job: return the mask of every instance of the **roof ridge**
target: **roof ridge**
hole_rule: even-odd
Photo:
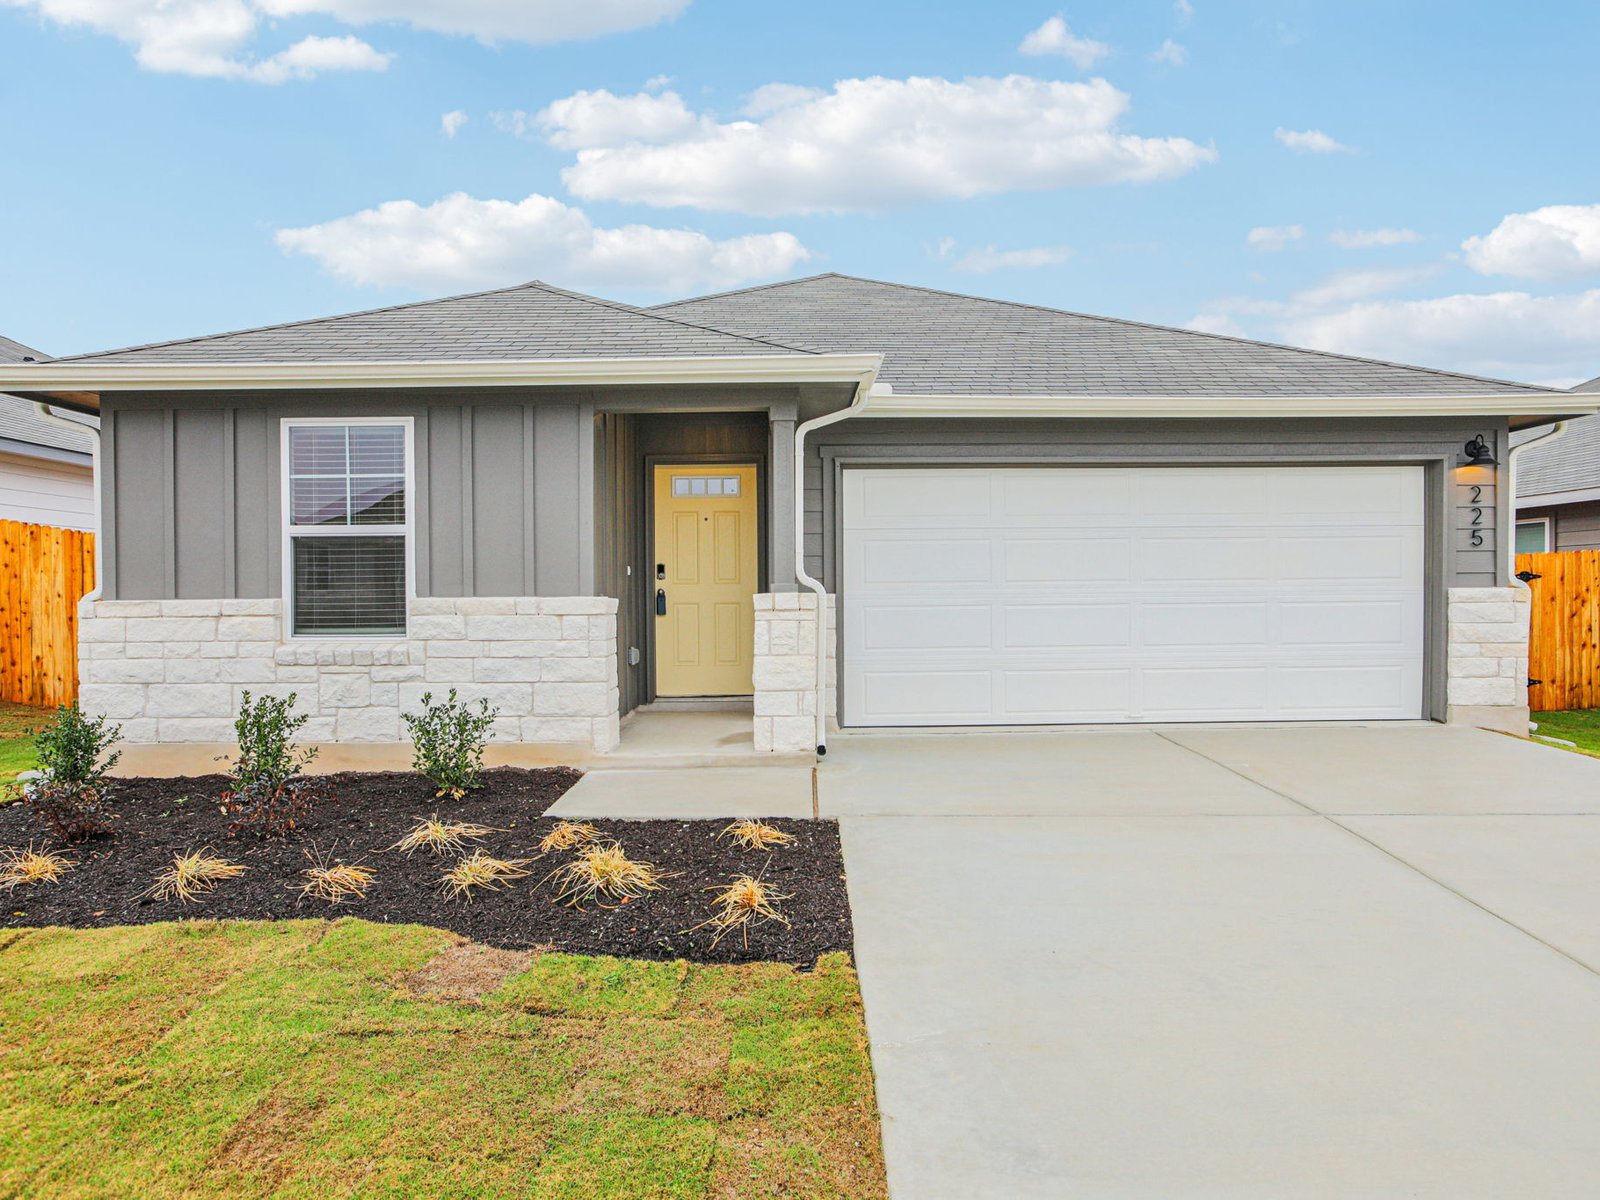
[[[730,296],[759,292],[806,283],[828,278],[852,279],[867,282],[880,282],[830,271],[822,272],[807,276],[738,288],[681,299],[650,306],[651,310],[724,298]]]
[[[829,272],[789,281],[710,295],[677,302],[685,304],[790,284],[799,284],[830,277],[961,300],[992,304],[1127,327],[1173,333],[1242,345],[1280,350],[1338,360],[1517,388],[1532,392],[1558,394],[1563,390],[1509,380],[1362,356],[1353,355],[1243,337],[1057,308],[1031,303],[970,294],[834,272]]]
[[[736,333],[707,323],[690,321],[681,317],[664,315],[639,306],[635,306],[558,287],[539,280],[533,280],[522,286],[539,288],[547,292],[626,312],[631,315],[642,316],[686,327],[714,333],[744,341],[771,346],[800,353],[815,355],[821,352],[803,347],[787,345],[772,338]]]
[[[816,350],[787,346],[775,340],[736,333],[677,317],[652,312],[647,309],[557,287],[540,280],[528,280],[514,285],[388,305],[325,316],[272,323],[203,335],[146,343],[67,356],[52,361],[76,361],[220,340],[240,336],[339,322],[389,313],[529,290],[537,290],[637,316],[710,332],[749,343],[771,346],[797,353],[816,354]]]

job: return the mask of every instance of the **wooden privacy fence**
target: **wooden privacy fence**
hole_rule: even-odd
[[[1536,574],[1539,578],[1531,580],[1530,680],[1529,703],[1533,711],[1600,707],[1600,558],[1600,550],[1580,550],[1516,555],[1516,571]]]
[[[82,596],[94,588],[94,534],[54,527],[0,520],[0,700],[50,706],[72,702],[77,696],[77,605]]]

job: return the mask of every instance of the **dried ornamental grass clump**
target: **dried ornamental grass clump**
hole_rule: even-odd
[[[212,891],[220,881],[236,877],[246,870],[244,866],[215,856],[208,848],[175,855],[172,866],[160,873],[146,895],[158,900],[177,899],[185,903],[198,900],[201,896]]]
[[[651,864],[629,858],[619,842],[583,845],[574,860],[557,868],[540,883],[555,880],[556,889],[555,900],[576,908],[594,900],[604,909],[642,898],[648,893],[661,890],[665,880],[676,874],[659,871]]]
[[[436,812],[431,818],[418,819],[417,824],[390,849],[399,850],[409,855],[423,848],[440,855],[448,851],[464,850],[467,840],[479,840],[499,830],[467,822],[442,821]]]
[[[348,899],[362,899],[375,879],[375,870],[357,863],[345,863],[326,853],[307,851],[306,856],[312,865],[301,872],[305,883],[291,886],[300,892],[302,898],[313,898],[336,904]]]
[[[795,836],[758,820],[742,819],[729,825],[718,834],[719,838],[727,837],[743,849],[767,851],[779,846],[788,846],[796,841]]]
[[[539,848],[541,855],[559,851],[564,851],[600,840],[602,835],[594,825],[561,820],[539,841]]]
[[[445,871],[441,877],[440,886],[446,897],[452,899],[468,896],[474,889],[497,890],[506,882],[527,876],[527,859],[506,860],[489,856],[480,848]]]
[[[0,890],[9,891],[19,886],[58,883],[61,877],[72,865],[71,861],[56,852],[36,850],[31,843],[26,849],[20,850],[10,848],[0,849]]]
[[[775,907],[776,903],[791,898],[788,894],[778,893],[760,880],[748,875],[740,875],[725,887],[705,889],[717,893],[712,902],[716,910],[712,917],[686,932],[708,927],[717,931],[710,945],[714,948],[735,929],[741,931],[744,948],[748,948],[750,925],[774,920],[786,926],[791,923]]]

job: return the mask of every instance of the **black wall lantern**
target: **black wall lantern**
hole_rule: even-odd
[[[1465,444],[1464,451],[1467,461],[1465,465],[1470,466],[1482,466],[1491,467],[1497,465],[1498,460],[1482,434],[1476,436]]]

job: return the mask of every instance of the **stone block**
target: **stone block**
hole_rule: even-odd
[[[158,683],[163,681],[167,664],[159,659],[91,659],[80,663],[80,680],[84,683],[132,683],[137,684]]]
[[[153,718],[132,718],[117,723],[122,742],[132,744],[156,744],[159,740],[159,722]]]
[[[340,708],[335,713],[335,739],[342,742],[387,742],[400,740],[400,723],[397,709],[386,707],[369,706],[356,708]]]
[[[439,614],[437,615],[413,615],[410,620],[409,633],[412,638],[420,640],[464,639],[467,632],[467,618],[454,614]]]
[[[557,682],[607,682],[615,670],[615,655],[608,654],[604,657],[562,658],[549,658],[536,663],[541,673],[533,678]]]
[[[124,619],[97,616],[89,620],[79,620],[78,638],[80,642],[122,642],[127,640],[127,623]]]
[[[375,684],[406,682],[424,679],[424,667],[419,662],[394,665],[374,665],[369,676]]]
[[[753,682],[756,692],[768,690],[804,690],[815,686],[815,663],[813,659],[797,655],[759,657],[753,664]]]
[[[620,744],[620,717],[614,710],[607,716],[593,719],[591,727],[591,740],[594,751],[601,753],[608,753],[617,749]]]
[[[113,654],[119,652],[126,658],[164,658],[168,649],[164,643],[154,642],[128,642],[119,646],[114,643],[106,643],[100,644],[111,646]]]
[[[799,700],[802,694],[795,691],[757,691],[754,697],[754,712],[756,716],[790,716],[799,715]]]
[[[269,658],[239,658],[218,661],[219,679],[224,682],[243,684],[277,682],[281,679],[279,667]],[[311,678],[315,679],[315,673],[311,672]]]
[[[498,644],[473,641],[431,641],[421,644],[422,656],[424,660],[451,658],[477,658],[483,656],[487,648]]]
[[[186,599],[167,599],[160,601],[161,616],[171,618],[217,617],[221,612],[221,599]]]
[[[80,620],[85,614],[85,606],[95,618],[157,617],[161,615],[161,605],[159,601],[101,600],[80,605]]]
[[[463,597],[455,599],[455,611],[465,616],[498,615],[511,615],[517,612],[516,597]]]
[[[1514,678],[1501,677],[1487,678],[1453,677],[1448,682],[1448,704],[1453,705],[1480,706],[1487,705],[1513,705],[1526,703],[1526,696],[1520,695]]]
[[[424,664],[422,678],[428,683],[457,684],[471,682],[475,676],[475,665],[487,660],[467,659],[438,658],[429,660]]]
[[[276,618],[281,615],[282,604],[280,600],[269,598],[234,598],[221,600],[220,614],[224,616],[260,616]]]
[[[278,637],[279,623],[275,618],[268,616],[221,616],[216,622],[216,635],[219,640],[239,641],[243,640],[272,641]]]
[[[144,717],[147,692],[143,684],[81,683],[79,690],[79,706],[84,713],[92,715],[103,715],[111,718]]]
[[[1452,655],[1448,662],[1448,675],[1451,680],[1471,678],[1496,677],[1503,673],[1501,669],[1501,660],[1495,658],[1475,657],[1459,657]]]
[[[525,658],[484,658],[472,663],[462,659],[462,665],[474,668],[470,677],[482,682],[533,682],[541,679],[541,660]],[[586,663],[587,659],[549,660],[553,662],[573,662]],[[442,664],[430,664],[430,669]]]
[[[617,600],[611,597],[599,596],[541,598],[541,612],[568,616],[586,616],[616,614],[617,609]]]
[[[562,640],[589,639],[589,622],[587,616],[575,615],[568,615],[561,618]]]
[[[164,660],[164,682],[175,684],[191,684],[196,683],[211,684],[223,682],[222,669],[225,661],[238,661],[201,657]]]
[[[369,706],[371,698],[371,681],[368,672],[324,672],[318,682],[318,702],[322,710],[353,708]]]
[[[457,613],[456,599],[445,597],[415,597],[409,603],[409,613],[411,617],[451,614]]]
[[[529,743],[585,743],[592,739],[593,719],[580,717],[541,717],[523,717],[519,724],[518,740]]]
[[[207,742],[232,743],[235,736],[232,719],[224,718],[182,718],[166,717],[158,721],[158,741],[163,742]],[[218,769],[222,770],[225,764],[218,762]]]
[[[613,690],[604,683],[542,682],[535,685],[533,691],[533,713],[540,716],[578,716],[595,717],[605,715]]]

